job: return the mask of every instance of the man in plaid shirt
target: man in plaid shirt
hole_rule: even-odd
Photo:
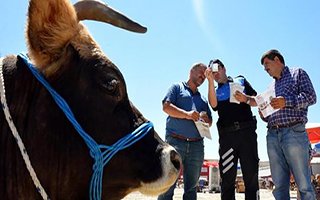
[[[316,95],[313,86],[307,73],[302,68],[287,68],[283,57],[278,50],[270,50],[263,54],[261,61],[265,71],[274,79],[273,85],[275,89],[276,97],[272,99],[270,105],[275,109],[280,109],[280,110],[263,119],[268,123],[267,142],[267,147],[271,170],[272,177],[275,187],[273,194],[276,200],[290,200],[289,188],[290,174],[291,171],[297,184],[302,200],[315,200],[315,193],[311,183],[311,172],[309,164],[310,154],[310,144],[305,127],[307,119],[308,106],[312,105],[316,103]]]

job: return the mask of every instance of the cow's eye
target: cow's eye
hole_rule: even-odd
[[[115,93],[117,90],[119,86],[119,81],[115,80],[117,79],[111,79],[113,80],[109,80],[103,83],[103,85],[102,85],[105,90],[109,93]]]

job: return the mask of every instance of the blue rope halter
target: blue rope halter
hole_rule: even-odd
[[[90,156],[94,159],[93,170],[93,174],[91,179],[90,190],[90,200],[100,200],[102,195],[102,183],[103,171],[104,167],[117,152],[126,148],[130,146],[142,138],[153,128],[153,124],[150,122],[146,122],[140,126],[135,130],[117,141],[117,142],[110,146],[98,144],[85,132],[75,118],[70,108],[67,103],[50,85],[45,79],[41,73],[37,70],[26,55],[21,53],[19,55],[24,61],[27,65],[33,74],[44,86],[50,93],[58,105],[62,110],[66,116],[73,125],[85,142],[90,150]]]

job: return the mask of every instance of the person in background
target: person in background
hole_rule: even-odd
[[[196,63],[191,67],[188,81],[173,84],[169,89],[162,102],[163,106],[163,111],[168,114],[166,125],[166,142],[173,146],[180,154],[182,158],[184,190],[183,199],[186,200],[197,200],[197,186],[204,158],[204,142],[194,122],[200,120],[201,120],[207,123],[211,126],[212,122],[212,117],[207,100],[202,96],[198,90],[198,87],[205,81],[205,75],[206,65],[201,63]],[[172,200],[176,183],[168,191],[158,197],[158,200]]]
[[[308,120],[307,117],[308,107],[316,103],[316,94],[308,74],[302,68],[293,68],[289,69],[285,64],[284,58],[278,50],[273,49],[264,53],[260,59],[265,71],[274,79],[272,86],[275,90],[276,97],[271,99],[270,105],[275,109],[280,109],[265,118],[260,114],[263,120],[267,122],[267,150],[270,163],[272,177],[275,187],[273,194],[276,200],[290,200],[290,195],[289,191],[290,173],[291,171],[296,182],[302,200],[315,200],[315,193],[311,183],[311,172],[309,164],[310,160],[310,144],[306,130],[305,125]]]
[[[206,71],[206,76],[208,80],[208,100],[213,110],[218,112],[219,118],[217,122],[217,127],[219,135],[219,151],[220,161],[219,159],[220,174],[222,179],[221,188],[221,200],[235,200],[235,181],[237,173],[238,160],[240,162],[245,188],[245,200],[254,200],[259,199],[259,193],[258,172],[259,160],[257,146],[257,133],[256,135],[257,122],[255,116],[253,116],[250,105],[257,105],[248,96],[255,96],[257,93],[243,76],[238,76],[234,78],[227,76],[226,72],[226,68],[222,62],[218,59],[210,61],[209,67]],[[233,83],[237,83],[244,87],[244,91],[236,91],[235,94],[230,94],[230,88]],[[232,96],[238,101],[238,103],[230,102]],[[214,79],[219,84],[215,90]],[[217,64],[217,67],[211,67]]]

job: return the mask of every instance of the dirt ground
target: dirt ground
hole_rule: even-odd
[[[141,193],[136,192],[134,193],[133,193],[124,198],[123,200],[157,200],[157,197],[151,197],[142,195]],[[219,193],[215,194],[207,193],[198,193],[198,200],[220,200],[220,195]],[[271,190],[262,189],[261,191],[260,189],[260,199],[263,200],[274,200],[274,198]],[[183,189],[181,189],[177,188],[176,190],[175,188],[175,194],[173,200],[182,200]],[[244,200],[244,194],[242,193],[236,193],[236,200]],[[296,193],[297,192],[293,191],[291,193],[291,200],[296,199]]]

